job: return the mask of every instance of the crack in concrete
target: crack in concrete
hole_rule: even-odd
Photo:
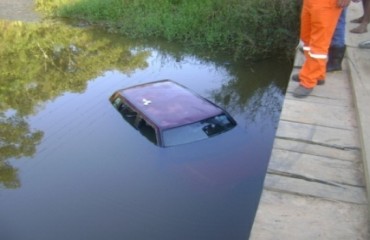
[[[361,150],[361,148],[353,146],[341,146],[328,144],[315,142],[307,140],[298,139],[296,138],[282,137],[276,136],[276,138],[280,139],[293,141],[298,142],[315,145],[331,148],[337,149],[339,150],[350,151],[354,150],[359,151]]]
[[[267,172],[267,174],[269,174],[287,177],[293,178],[300,179],[305,181],[314,182],[331,186],[345,189],[345,186],[347,186],[359,188],[363,188],[366,186],[362,185],[358,185],[346,183],[340,182],[342,183],[337,182],[333,182],[322,180],[316,178],[308,177],[303,175],[290,173],[289,172],[285,172],[274,170],[268,169]]]

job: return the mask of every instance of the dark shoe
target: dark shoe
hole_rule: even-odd
[[[325,84],[325,80],[318,80],[317,83],[317,85],[324,85]]]
[[[299,75],[300,74],[293,74],[292,76],[292,80],[296,82],[300,82]]]
[[[296,82],[300,82],[299,75],[297,74],[293,74],[292,76],[292,80]],[[321,79],[323,80],[318,80],[317,83],[317,85],[324,85],[325,84],[325,80]]]
[[[341,71],[342,69],[342,60],[343,60],[346,48],[345,46],[343,47],[331,47],[329,48],[328,57],[328,61],[326,67],[326,72]]]
[[[298,48],[301,53],[304,53],[303,45],[299,45]]]
[[[301,85],[299,85],[293,92],[293,96],[297,98],[303,98],[308,96],[313,90],[313,88],[307,88]]]

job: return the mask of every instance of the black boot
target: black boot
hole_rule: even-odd
[[[326,67],[326,72],[341,71],[342,69],[342,62],[345,52],[346,48],[345,46],[343,47],[330,47],[329,49],[327,66]]]

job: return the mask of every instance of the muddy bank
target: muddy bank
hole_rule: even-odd
[[[34,11],[34,1],[32,0],[16,0],[18,1],[10,0],[0,0],[0,20],[11,20],[16,21],[35,22],[40,20],[41,16]]]

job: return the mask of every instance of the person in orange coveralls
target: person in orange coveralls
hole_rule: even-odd
[[[351,0],[303,0],[303,3],[301,15],[301,29],[300,38],[304,44],[303,48],[306,59],[299,74],[299,86],[293,91],[293,96],[299,98],[307,97],[320,80],[320,84],[324,84],[323,79],[325,79],[327,58],[328,58],[328,51],[337,22],[343,9],[348,6]]]

